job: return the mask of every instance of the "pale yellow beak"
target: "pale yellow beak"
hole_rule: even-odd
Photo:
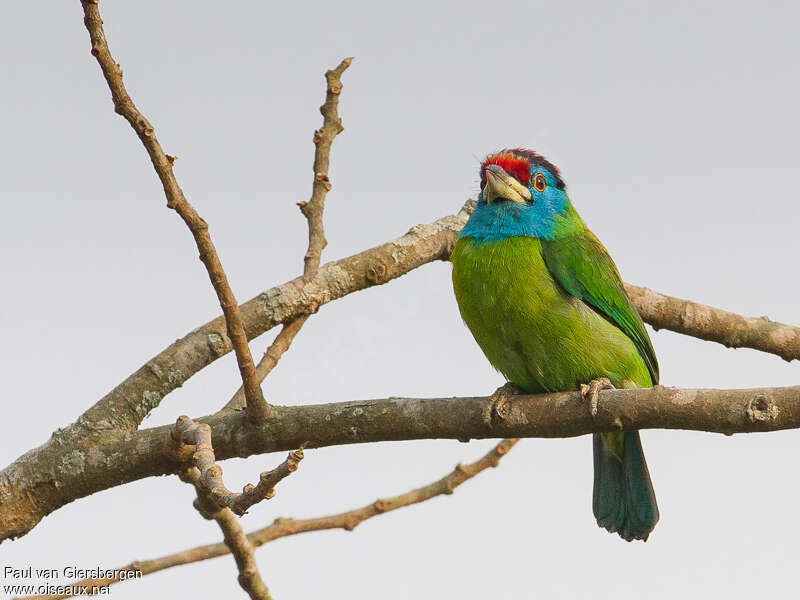
[[[488,204],[500,200],[507,200],[523,204],[531,200],[531,194],[530,190],[506,172],[503,168],[498,165],[489,165],[485,166],[486,183],[482,191],[484,201]]]

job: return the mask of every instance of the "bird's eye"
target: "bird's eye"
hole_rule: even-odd
[[[537,173],[533,179],[533,186],[538,192],[542,192],[546,189],[547,184],[545,176],[541,173]]]

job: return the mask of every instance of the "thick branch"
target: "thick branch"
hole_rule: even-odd
[[[153,127],[135,105],[127,92],[122,79],[122,70],[113,58],[106,40],[97,3],[83,0],[84,22],[89,33],[92,45],[91,54],[95,56],[111,91],[115,111],[126,119],[137,134],[148,152],[156,172],[162,183],[167,199],[167,206],[175,210],[187,225],[193,236],[199,251],[199,256],[205,267],[218,298],[225,318],[227,332],[235,352],[247,403],[248,417],[254,421],[262,421],[267,417],[269,408],[264,399],[262,390],[255,374],[255,367],[248,345],[237,302],[210,236],[207,223],[203,220],[187,200],[174,175],[172,167],[175,159],[164,152],[155,134]]]
[[[351,531],[362,522],[373,517],[434,498],[444,494],[452,494],[458,486],[487,469],[498,466],[499,462],[516,444],[517,439],[505,439],[477,461],[466,465],[458,464],[451,473],[432,483],[397,496],[379,499],[363,507],[337,514],[307,519],[278,518],[271,525],[247,534],[247,538],[255,548],[279,538],[306,532],[333,529],[343,529]],[[118,571],[138,570],[145,575],[173,567],[215,558],[231,552],[224,542],[201,546],[155,559],[133,562]],[[94,586],[101,587],[120,582],[118,578],[86,579],[73,584],[76,589],[86,585],[90,590]],[[40,600],[73,597],[71,595],[28,597],[28,600]]]
[[[768,431],[800,427],[800,387],[731,390],[659,388],[600,391],[597,418],[593,421],[580,391],[516,397],[509,403],[494,405],[487,397],[421,399],[396,398],[304,406],[275,407],[275,417],[256,427],[248,426],[242,411],[221,413],[201,420],[212,426],[215,436],[214,448],[217,460],[296,448],[300,446],[313,447],[380,441],[445,438],[456,439],[514,437],[567,437],[602,431],[659,428],[696,430],[726,433]],[[18,536],[30,530],[42,517],[69,502],[104,489],[146,477],[176,472],[180,468],[168,443],[168,426],[106,437],[89,448],[55,445],[29,453],[4,471],[0,484],[0,540]]]
[[[136,429],[143,418],[169,393],[198,371],[230,351],[231,345],[225,333],[224,319],[219,317],[176,341],[134,373],[82,415],[74,424],[56,431],[46,443],[19,458],[0,473],[0,535],[0,539],[22,535],[56,507],[96,491],[98,482],[77,482],[77,486],[65,495],[59,487],[64,472],[73,469],[72,457],[80,463],[105,443],[114,444],[128,432]],[[457,215],[450,215],[429,224],[416,226],[399,238],[352,256],[325,264],[313,279],[307,282],[301,277],[267,291],[239,307],[247,335],[252,338],[277,325],[314,312],[323,304],[359,290],[385,283],[403,275],[423,264],[448,258],[457,234],[468,218],[472,205],[469,201]],[[30,482],[36,490],[35,494],[15,493],[26,488]]]
[[[324,304],[354,292],[385,283],[403,275],[424,264],[448,258],[458,234],[474,208],[474,201],[468,201],[457,215],[449,215],[429,224],[414,226],[406,235],[355,255],[325,264],[311,281],[305,282],[301,277],[270,289],[240,306],[240,311],[248,339],[256,337],[275,326],[314,312]],[[83,414],[76,423],[56,432],[56,438],[64,443],[107,429],[136,429],[146,415],[158,405],[163,397],[180,386],[193,375],[231,350],[222,317],[218,317],[170,345],[140,368]],[[647,298],[654,292],[628,284],[627,289],[646,321],[657,323],[657,327],[689,334],[682,324],[680,315],[668,322],[658,318]],[[693,320],[692,335],[734,345],[734,340],[714,338],[714,321]],[[758,346],[742,343],[740,347],[751,347],[790,358],[800,358],[800,348],[784,356],[786,343]],[[731,334],[741,340],[748,322],[764,320],[741,317]],[[787,339],[798,339],[800,328],[776,323]],[[724,314],[733,314],[717,309],[711,309]]]
[[[717,308],[674,297],[667,296],[646,288],[626,284],[626,290],[633,300],[643,319],[657,330],[662,328],[705,340],[717,342],[731,348],[750,348],[777,355],[787,361],[800,360],[800,328],[773,321],[766,317],[746,317]]]
[[[391,281],[426,263],[448,259],[457,235],[468,219],[473,203],[467,202],[458,214],[446,216],[429,224],[415,225],[406,235],[355,255],[325,264],[309,282],[300,277],[267,290],[239,307],[246,334],[251,339],[278,325],[315,312],[324,304],[354,292]],[[115,429],[135,430],[147,414],[159,404],[162,398],[180,386],[193,375],[230,351],[232,346],[226,334],[224,317],[218,317],[192,331],[166,348],[140,368],[83,414],[75,424],[57,432],[58,439],[64,442],[102,430]]]

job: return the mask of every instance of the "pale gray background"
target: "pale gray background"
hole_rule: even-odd
[[[796,3],[440,3],[104,2],[100,3],[108,37],[134,99],[153,123],[166,152],[180,156],[175,171],[190,200],[207,220],[236,294],[242,300],[299,274],[307,227],[294,204],[310,195],[313,130],[319,126],[324,70],[355,54],[340,103],[346,130],[334,143],[327,214],[328,260],[352,254],[458,209],[477,189],[477,161],[500,147],[524,145],[542,152],[562,168],[573,201],[631,282],[746,314],[799,323],[797,270],[798,92],[798,11]],[[2,32],[0,242],[3,411],[0,458],[5,465],[72,419],[167,344],[220,312],[188,230],[170,210],[140,142],[111,106],[108,89],[92,56],[78,1],[12,3],[4,8]],[[800,433],[728,436],[653,430],[642,434],[663,517],[648,543],[628,544],[596,527],[591,512],[590,439],[526,440],[494,471],[481,475],[450,496],[373,519],[352,532],[320,532],[277,541],[256,552],[263,574],[276,599],[414,597],[668,598],[705,595],[793,597],[797,562]],[[275,403],[298,404],[404,395],[485,395],[501,384],[460,320],[451,290],[449,265],[437,262],[388,285],[325,306],[309,323],[264,388]],[[0,565],[114,567],[220,539],[219,530],[191,510],[192,489],[171,477],[143,481],[75,502],[47,518],[28,537],[0,546]],[[309,450],[300,471],[242,521],[249,530],[280,516],[314,516],[346,509],[438,479],[458,461],[479,457],[492,442],[425,441]],[[798,368],[775,357],[660,332],[653,335],[666,385],[732,387],[797,384]],[[239,597],[233,561],[227,556],[113,587],[112,598],[163,597],[182,588],[194,598]],[[143,425],[170,423],[178,414],[205,415],[225,402],[238,383],[231,354],[168,397]],[[281,460],[282,454],[225,462],[226,481],[235,488]],[[266,336],[251,344],[258,357],[269,341]]]

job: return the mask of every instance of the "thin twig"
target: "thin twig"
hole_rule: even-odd
[[[259,362],[256,367],[256,376],[261,383],[277,364],[282,356],[289,348],[292,342],[310,315],[303,315],[283,325],[281,330],[266,351]],[[246,401],[243,388],[241,385],[235,394],[223,408],[222,411],[236,410],[246,406]]]
[[[350,66],[353,57],[344,59],[335,69],[326,72],[326,100],[319,110],[323,116],[323,127],[314,133],[315,153],[313,170],[315,174],[310,202],[297,203],[308,222],[308,249],[305,255],[303,279],[308,282],[318,273],[321,257],[321,253],[327,243],[324,233],[323,215],[325,199],[332,186],[328,174],[332,141],[343,129],[338,113],[338,101],[342,88],[341,75]],[[261,383],[277,364],[309,317],[307,313],[284,324],[281,331],[266,351],[256,367],[256,378]],[[239,409],[246,404],[243,385],[225,406],[223,410]]]
[[[228,507],[220,508],[215,506],[202,482],[202,475],[198,467],[192,467],[182,472],[182,479],[194,485],[197,495],[195,506],[200,513],[207,519],[216,521],[223,533],[224,545],[233,555],[239,572],[238,582],[252,600],[271,600],[271,595],[260,574],[254,552],[255,548],[251,541],[245,533],[239,520]]]
[[[164,188],[168,207],[176,211],[191,231],[199,251],[199,257],[205,266],[225,317],[227,332],[236,355],[246,397],[248,418],[254,422],[261,422],[269,416],[269,409],[255,375],[255,369],[237,302],[210,236],[207,223],[203,220],[187,200],[174,175],[172,167],[175,159],[164,152],[150,123],[134,104],[123,83],[121,67],[113,59],[105,36],[97,2],[83,0],[84,22],[89,33],[92,45],[91,54],[96,58],[111,91],[115,112],[125,117],[139,137],[146,149]]]
[[[453,471],[444,477],[430,484],[397,496],[379,499],[365,506],[345,512],[317,518],[304,519],[278,518],[270,525],[250,533],[246,536],[255,548],[279,538],[307,532],[332,529],[343,529],[351,531],[362,522],[373,517],[434,498],[444,494],[450,494],[464,482],[491,467],[496,467],[503,456],[508,453],[518,440],[514,439],[504,439],[478,461],[465,465],[457,465]],[[229,554],[230,550],[225,544],[218,543],[201,546],[150,560],[135,561],[118,571],[138,570],[145,575],[173,567],[197,562]],[[120,582],[115,578],[85,579],[72,585],[79,586],[106,586]],[[26,600],[43,600],[47,598],[66,598],[70,595],[30,597]]]
[[[313,138],[316,148],[313,168],[314,178],[311,200],[297,204],[308,221],[309,231],[309,246],[304,258],[304,277],[308,280],[316,274],[320,265],[321,253],[327,243],[324,233],[323,216],[325,197],[332,186],[330,182],[329,173],[330,151],[334,138],[344,129],[338,114],[338,101],[342,88],[341,75],[352,64],[353,57],[347,57],[335,69],[327,71],[325,75],[327,84],[326,99],[320,110],[323,117],[323,126],[315,132]]]
[[[261,473],[259,483],[255,486],[247,484],[241,493],[235,493],[227,489],[222,478],[222,468],[217,464],[212,442],[212,430],[208,424],[197,422],[186,416],[180,416],[170,431],[171,438],[180,444],[176,450],[176,456],[181,457],[185,456],[184,446],[192,450],[191,459],[193,466],[197,468],[199,474],[196,483],[208,494],[208,498],[219,508],[228,507],[234,514],[242,516],[253,505],[263,500],[272,498],[275,494],[274,488],[279,482],[297,469],[300,461],[304,458],[302,445],[299,449],[290,451],[286,459],[275,469]]]

